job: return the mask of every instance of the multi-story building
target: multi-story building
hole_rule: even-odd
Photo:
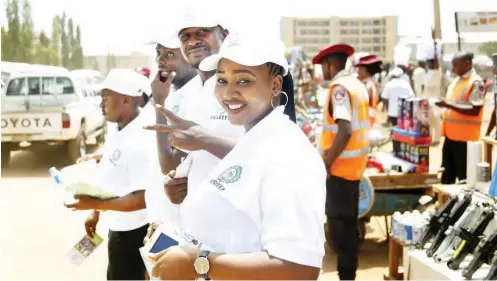
[[[331,44],[344,43],[351,45],[356,49],[356,52],[365,52],[375,54],[387,61],[393,61],[394,48],[398,40],[397,31],[397,17],[393,16],[384,16],[386,17],[364,18],[342,18],[338,17],[320,18],[305,18],[285,17],[281,18],[280,24],[281,40],[288,46],[300,46],[308,55],[313,56],[321,49]]]

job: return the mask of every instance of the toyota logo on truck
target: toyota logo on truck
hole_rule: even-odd
[[[32,126],[33,124],[37,127],[52,127],[52,125],[49,119],[47,118],[12,118],[7,119],[2,117],[1,121],[1,125],[2,129],[6,129],[10,122],[13,128],[23,127],[24,128],[28,128]]]

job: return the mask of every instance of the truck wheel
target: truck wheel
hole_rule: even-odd
[[[77,137],[74,139],[67,142],[67,150],[71,163],[76,163],[77,160],[81,157],[87,154],[86,136],[85,135],[84,131],[84,127],[82,127]]]
[[[11,154],[11,150],[12,150],[9,144],[7,143],[3,143],[1,147],[1,167],[4,168],[8,167],[10,160]]]

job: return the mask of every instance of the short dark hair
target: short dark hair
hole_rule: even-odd
[[[382,63],[380,62],[376,62],[369,65],[364,65],[364,68],[365,66],[367,72],[371,75],[374,75],[381,72],[382,70],[382,66],[381,68]]]
[[[289,116],[290,120],[296,123],[295,103],[294,90],[294,86],[293,79],[290,73],[284,75],[285,71],[283,67],[279,65],[274,63],[269,62],[267,63],[269,70],[269,74],[272,76],[277,76],[279,75],[283,77],[282,87],[281,91],[285,92],[287,94],[286,98],[289,100],[284,100],[281,96],[280,101],[280,105],[286,104],[284,111],[285,114]]]
[[[474,58],[474,54],[472,52],[466,51],[461,51],[463,52],[459,52],[454,55],[454,59],[459,59],[466,60],[472,62],[473,58]]]

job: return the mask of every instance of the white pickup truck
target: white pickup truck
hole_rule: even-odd
[[[102,143],[106,129],[106,122],[99,105],[102,98],[94,91],[88,91],[68,73],[55,72],[45,73],[15,75],[9,78],[2,91],[1,109],[2,107],[1,126],[2,141],[1,152],[2,167],[6,167],[10,159],[11,151],[28,148],[34,150],[47,145],[60,144],[64,145],[69,158],[72,163],[87,152],[87,140],[95,140]]]

